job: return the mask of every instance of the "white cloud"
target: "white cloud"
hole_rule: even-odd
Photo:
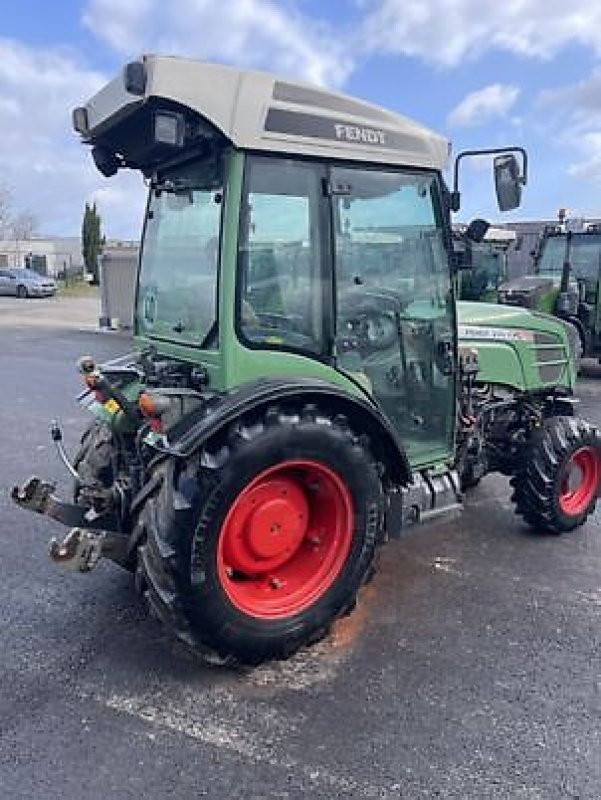
[[[450,127],[472,127],[484,124],[495,118],[501,118],[506,116],[515,103],[520,93],[520,89],[516,86],[504,85],[496,83],[485,87],[469,94],[450,112],[447,122]]]
[[[601,4],[590,0],[508,0],[500,3],[495,0],[422,0],[418,3],[404,0],[359,0],[361,6],[368,10],[364,23],[363,40],[368,51],[414,56],[428,62],[444,66],[454,66],[466,58],[474,58],[491,49],[498,49],[528,57],[548,59],[568,44],[574,43],[586,46],[601,54]]]
[[[577,120],[584,124],[590,124],[593,119],[598,120],[601,115],[601,67],[596,67],[587,78],[575,84],[544,90],[540,93],[537,99],[537,106],[546,114],[551,114],[566,119],[566,115],[570,115],[573,120]]]
[[[588,133],[579,138],[577,142],[577,147],[581,154],[581,159],[571,164],[567,172],[573,177],[580,180],[593,181],[598,183],[601,178],[601,130],[596,130]]]
[[[540,117],[545,120],[547,138],[552,139],[559,150],[572,160],[567,171],[570,176],[580,181],[597,182],[601,179],[601,67],[596,67],[586,79],[574,84],[541,91],[537,99],[536,106]]]
[[[147,51],[182,55],[268,69],[323,85],[340,86],[354,66],[340,35],[340,26],[334,31],[325,24],[302,15],[292,3],[269,0],[180,0],[176,3],[153,0],[90,0],[83,15],[83,22],[93,33],[128,58]]]
[[[133,176],[116,179],[119,190],[106,195],[105,182],[92,164],[88,149],[82,147],[71,128],[71,109],[91,96],[106,81],[106,77],[87,67],[71,50],[30,48],[11,40],[0,38],[0,182],[10,189],[15,214],[24,209],[32,211],[41,224],[42,233],[78,235],[85,201],[98,198],[108,236],[129,236],[134,234],[138,217],[143,211],[143,193],[136,187],[142,182]],[[132,199],[137,197],[136,203],[140,210],[132,225]]]

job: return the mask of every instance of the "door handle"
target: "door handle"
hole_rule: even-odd
[[[453,340],[445,338],[438,340],[436,358],[438,368],[443,375],[449,376],[455,373],[455,362]]]

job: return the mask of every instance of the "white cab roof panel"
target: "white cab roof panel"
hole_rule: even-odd
[[[450,145],[445,138],[406,118],[360,100],[300,83],[279,79],[269,74],[204,63],[181,58],[147,55],[139,59],[146,67],[145,85],[140,95],[126,91],[123,73],[105,87],[86,104],[88,131],[84,138],[90,142],[152,98],[164,99],[185,106],[210,122],[238,148],[317,156],[437,169],[446,169]]]

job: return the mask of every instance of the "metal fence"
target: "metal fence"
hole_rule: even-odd
[[[100,261],[101,315],[99,323],[101,327],[131,329],[133,325],[136,274],[138,259],[138,248],[127,248],[121,249],[117,248],[103,252]]]

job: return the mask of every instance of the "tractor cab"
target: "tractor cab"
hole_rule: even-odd
[[[150,186],[141,255],[135,313],[135,335],[141,347],[151,345],[157,352],[197,362],[206,372],[210,389],[227,390],[252,379],[291,374],[328,379],[376,402],[402,437],[411,463],[434,463],[451,457],[454,437],[456,324],[450,264],[452,247],[448,218],[448,197],[440,172],[447,166],[448,143],[438,135],[406,119],[363,102],[256,73],[172,58],[148,57],[127,66],[123,74],[74,114],[75,127],[93,146],[93,158],[104,175],[125,167],[141,170]]]

